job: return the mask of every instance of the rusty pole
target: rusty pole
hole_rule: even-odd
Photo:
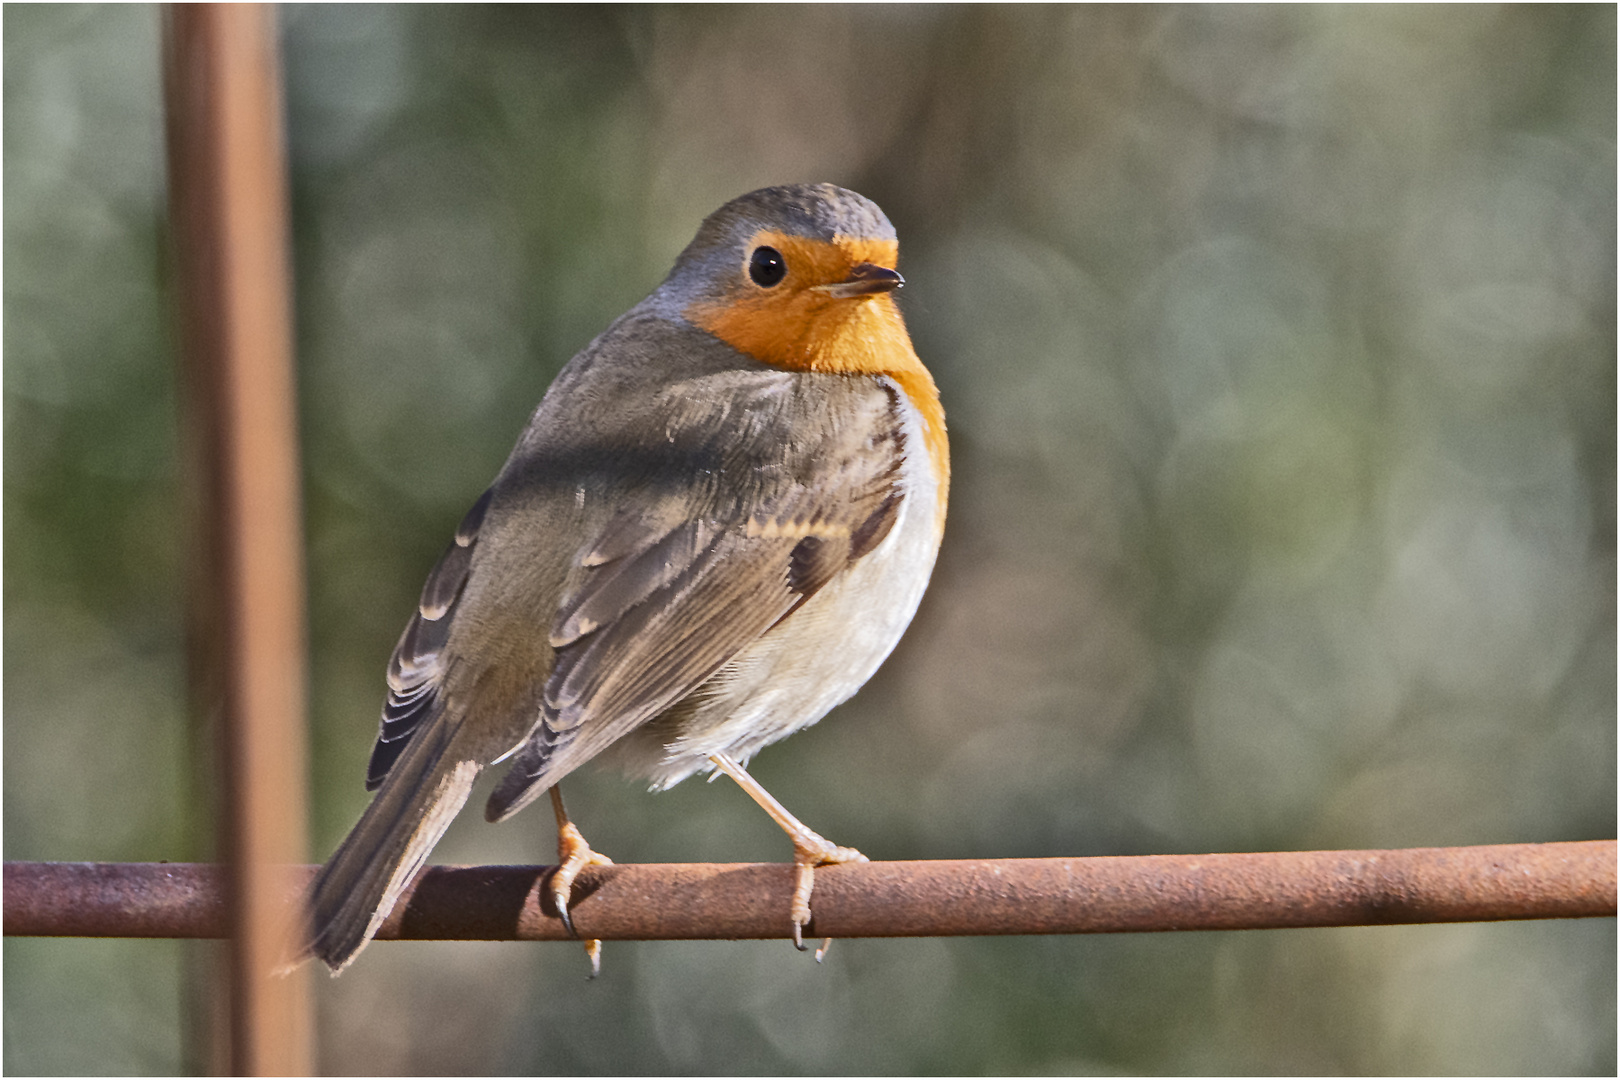
[[[1252,929],[1614,916],[1616,912],[1616,844],[1609,841],[1425,849],[867,863],[818,869],[809,936],[860,937],[1032,934]],[[222,935],[228,926],[218,868],[192,864],[7,863],[4,872],[5,935],[204,937]],[[572,913],[580,935],[612,940],[784,938],[794,872],[787,864],[631,864],[587,869],[575,883]],[[550,866],[428,867],[408,888],[378,935],[379,939],[568,940],[543,888]],[[291,898],[314,871],[311,866],[286,885]]]
[[[287,875],[307,858],[305,824],[303,571],[287,233],[287,199],[273,10],[263,5],[170,5],[165,16],[165,80],[171,216],[178,270],[186,438],[198,501],[193,558],[198,566],[192,662],[202,707],[220,720],[217,743],[223,776],[222,852],[227,868],[222,895],[229,932],[229,1068],[240,1075],[309,1073],[311,1010],[304,978],[277,979],[272,972],[288,951]]]

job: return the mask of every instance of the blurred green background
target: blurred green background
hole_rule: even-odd
[[[946,399],[957,479],[940,566],[911,633],[861,696],[755,762],[759,779],[817,830],[880,859],[1200,852],[1594,839],[1616,835],[1616,12],[1615,8],[293,7],[281,11],[292,171],[310,582],[312,860],[324,859],[359,813],[386,658],[428,568],[563,362],[656,283],[703,216],[733,195],[773,182],[832,180],[879,201],[902,236],[903,310]],[[321,1067],[335,1073],[1614,1073],[1616,1069],[1616,926],[1587,922],[1071,938],[841,941],[820,968],[784,943],[608,943],[599,981],[573,945],[380,943],[340,980],[318,979]],[[6,859],[151,860],[197,858],[184,701],[174,340],[168,275],[157,8],[8,6],[4,10],[4,847]],[[169,941],[5,940],[4,1066],[7,1073],[168,1073],[190,1066],[186,968],[198,947]],[[691,783],[656,797],[610,773],[570,781],[570,807],[595,846],[621,861],[785,860],[782,834],[731,785]],[[555,856],[546,813],[492,828],[470,812],[438,848],[438,861],[548,862]]]

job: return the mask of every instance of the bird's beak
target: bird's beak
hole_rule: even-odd
[[[867,262],[863,262],[853,267],[845,281],[813,287],[817,290],[835,298],[853,298],[891,292],[903,286],[905,281],[897,271]]]

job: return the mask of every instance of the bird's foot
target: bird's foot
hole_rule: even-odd
[[[797,872],[795,889],[790,910],[793,944],[801,951],[806,951],[801,932],[811,919],[810,898],[814,883],[815,867],[869,861],[865,855],[855,849],[838,846],[800,825],[801,832],[792,832]],[[816,962],[821,962],[833,940],[829,937],[823,939],[815,954]]]
[[[565,821],[558,827],[558,846],[559,864],[551,879],[550,890],[559,917],[570,934],[579,937],[569,910],[572,886],[577,875],[588,866],[612,866],[614,861],[592,849],[572,821]],[[586,939],[583,946],[591,963],[591,979],[600,973],[601,943],[599,939]]]

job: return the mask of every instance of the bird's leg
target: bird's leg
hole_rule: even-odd
[[[550,890],[560,918],[571,935],[578,937],[568,907],[572,885],[579,872],[589,866],[613,866],[611,859],[594,851],[568,817],[558,784],[549,789],[557,823],[559,864],[551,879]],[[599,975],[601,944],[600,939],[588,939],[583,943],[591,965],[591,979]]]
[[[811,919],[809,901],[814,882],[813,873],[817,866],[868,861],[867,857],[855,849],[837,846],[807,827],[789,812],[737,763],[725,754],[715,754],[709,758],[716,768],[732,778],[788,835],[794,847],[797,878],[790,913],[793,941],[796,948],[803,952],[802,929]],[[831,938],[824,938],[815,958],[820,962],[831,943]]]

